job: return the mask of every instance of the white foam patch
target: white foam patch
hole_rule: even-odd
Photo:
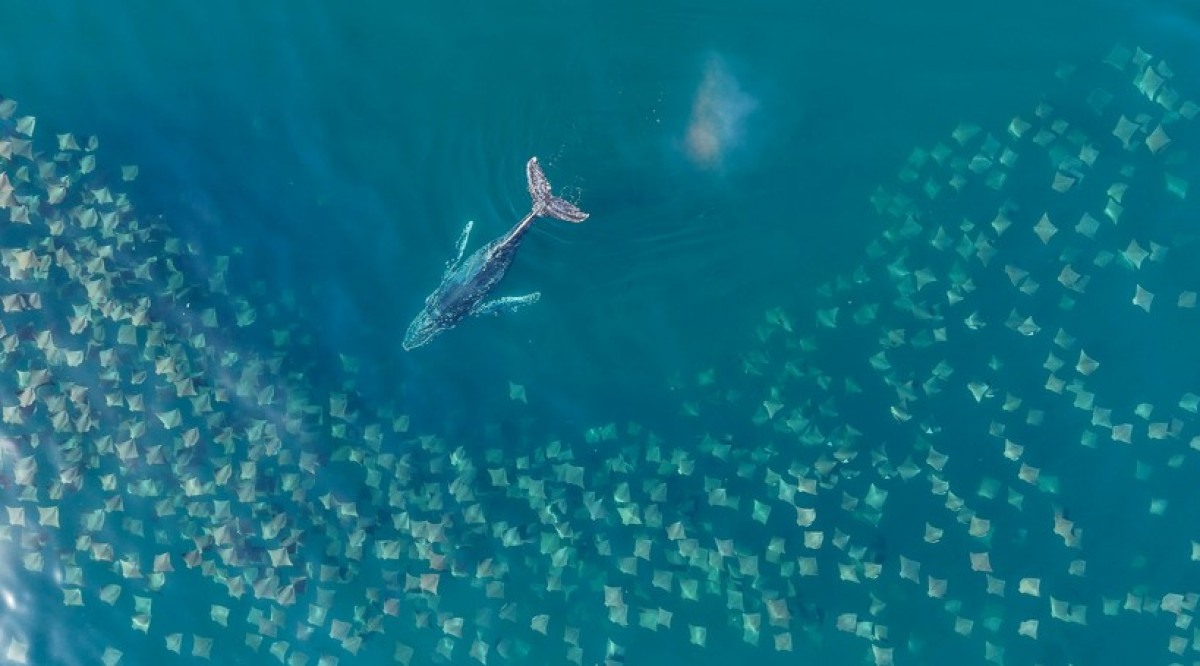
[[[724,58],[715,54],[709,56],[704,69],[703,77],[696,93],[686,134],[685,146],[688,157],[697,166],[708,168],[718,168],[730,151],[737,148],[743,140],[747,118],[758,108],[758,101],[743,90]]]

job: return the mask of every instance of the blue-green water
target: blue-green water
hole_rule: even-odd
[[[199,385],[236,391],[249,358],[273,358],[257,381],[280,397],[241,396],[214,408],[222,423],[206,422],[150,362],[165,352],[122,352],[122,390],[165,412],[177,401],[203,441],[197,448],[150,414],[105,404],[101,353],[119,334],[113,317],[107,341],[72,337],[65,319],[81,298],[62,275],[12,277],[6,289],[42,294],[43,314],[4,314],[15,345],[6,362],[4,407],[22,402],[20,371],[48,366],[37,332],[89,351],[7,429],[3,476],[8,527],[0,658],[37,664],[93,663],[119,649],[122,664],[201,662],[194,637],[211,638],[214,663],[394,663],[477,663],[481,644],[490,663],[795,663],[1105,663],[1192,661],[1194,429],[1194,311],[1176,306],[1180,291],[1197,288],[1194,195],[1167,192],[1165,176],[1189,180],[1194,127],[1129,84],[1140,64],[1119,72],[1100,63],[1117,42],[1167,61],[1183,100],[1199,97],[1195,11],[1168,3],[844,3],[721,5],[457,3],[421,7],[219,2],[200,5],[48,3],[6,7],[0,93],[37,118],[36,145],[49,156],[62,132],[98,137],[100,177],[194,251],[176,257],[186,291],[169,302],[166,272],[139,282],[134,263],[166,254],[158,238],[107,261],[123,299],[148,298]],[[522,166],[538,154],[555,186],[592,215],[582,226],[539,220],[500,291],[543,293],[538,305],[511,316],[468,321],[415,352],[401,350],[402,333],[438,280],[465,222],[476,220],[472,248],[502,233],[529,209]],[[1020,153],[1003,187],[923,188],[940,166],[963,175],[984,136],[953,142],[959,123],[973,123]],[[52,426],[53,397],[67,380],[90,386],[98,424],[72,443]],[[1043,98],[1084,137],[1043,146],[1006,134],[1014,115],[1032,121]],[[1097,145],[1101,156],[1071,192],[1050,190],[1051,174],[1083,145]],[[162,581],[130,576],[81,539],[103,540],[148,575],[156,555],[173,560]],[[1082,390],[1134,429],[1128,445],[1071,403]],[[170,452],[164,469],[132,462],[98,441],[104,436]],[[1112,145],[1119,114],[1149,114],[1135,151]],[[7,225],[3,247],[35,247],[50,227]],[[1135,269],[1121,263],[1131,240],[1168,249]],[[1120,223],[1102,216],[1112,182],[1130,187]],[[623,588],[629,626],[611,620],[604,588]],[[673,524],[710,554],[732,539],[736,555],[691,557]],[[971,554],[987,553],[1006,594],[994,595]],[[142,478],[160,479],[163,508],[130,490]],[[1065,263],[1093,279],[1080,294],[1059,281]],[[1036,319],[1042,330],[1025,336],[1004,325],[1013,312]],[[1143,142],[1161,119],[1173,144],[1154,153]],[[220,313],[201,347],[193,336],[205,307]],[[1157,293],[1150,313],[1129,303],[1137,283]],[[1030,231],[1045,211],[1059,232],[1044,244]],[[256,322],[232,325],[239,295],[255,306]],[[647,608],[674,615],[654,632],[638,625]],[[1104,224],[1092,237],[1072,231],[1084,210]],[[1083,530],[1078,544],[1055,533],[1057,514]],[[441,571],[437,596],[404,579]],[[279,441],[262,449],[254,423],[278,425]],[[36,509],[54,505],[61,526],[33,525]],[[1103,114],[1087,108],[1097,86],[1115,96]],[[227,465],[234,480],[196,491],[184,479],[216,480]],[[790,504],[817,509],[814,525],[800,527]],[[294,433],[284,427],[297,405],[314,406]],[[1092,375],[1075,370],[1081,348],[1101,364]],[[227,255],[229,295],[210,289]],[[330,400],[344,394],[357,418],[340,418]],[[1003,233],[990,224],[1002,205],[1015,224]],[[922,561],[917,584],[901,576],[905,560]],[[780,598],[790,615],[771,625],[769,602]],[[284,596],[251,588],[264,580],[291,586]],[[930,244],[938,227],[952,235],[949,253]],[[954,156],[909,161],[939,143]],[[688,625],[707,627],[707,646],[691,644]],[[990,264],[976,255],[982,237],[998,249]],[[1169,594],[1185,595],[1179,614],[1160,608]],[[697,127],[697,108],[716,110],[714,125]],[[292,537],[263,534],[282,515]],[[123,164],[140,165],[133,183],[117,182]],[[764,629],[756,641],[743,634],[757,612]],[[740,499],[735,509],[719,506],[717,487]],[[963,324],[974,310],[989,324],[976,332]],[[1040,595],[1018,592],[1020,580],[1037,578]],[[38,460],[34,484],[20,481],[28,460]],[[699,599],[684,598],[681,580],[696,581]],[[444,538],[411,524],[444,522]],[[109,517],[97,530],[84,516],[99,509]],[[990,519],[990,529],[971,535],[973,516]],[[401,555],[386,558],[379,544],[402,543]],[[512,485],[499,488],[489,470],[503,469]],[[102,599],[107,584],[123,590],[112,605]],[[1047,375],[1077,384],[1047,391]],[[1059,619],[1085,607],[1087,624]],[[955,372],[928,384],[941,361]],[[240,596],[216,580],[243,579]],[[1017,630],[1039,619],[1036,641]],[[1004,272],[1028,271],[1037,289]],[[529,626],[548,614],[548,636]],[[618,512],[636,505],[640,526]],[[995,394],[975,402],[970,384]],[[144,417],[149,435],[129,434]]]

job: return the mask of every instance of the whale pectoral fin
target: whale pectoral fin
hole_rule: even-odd
[[[537,302],[540,297],[540,292],[534,292],[526,295],[511,297],[504,297],[481,303],[472,312],[473,315],[495,315],[507,312],[512,312]]]
[[[446,268],[447,272],[453,270],[462,260],[465,250],[473,225],[473,221],[468,221],[463,230],[456,244],[455,258],[448,262]]]

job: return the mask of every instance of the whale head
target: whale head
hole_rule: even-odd
[[[413,320],[407,330],[402,346],[407,351],[420,347],[428,343],[439,333],[443,330],[436,317],[432,316],[428,309],[423,309]]]

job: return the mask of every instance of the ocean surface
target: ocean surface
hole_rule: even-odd
[[[216,0],[204,3],[8,3],[0,11],[0,165],[0,325],[0,663],[55,664],[854,664],[1185,664],[1200,660],[1200,503],[1198,499],[1200,216],[1195,192],[1200,13],[1189,3],[1156,1],[608,3],[338,3]],[[468,252],[503,234],[531,208],[524,165],[536,155],[556,192],[591,215],[582,225],[538,218],[496,296],[542,293],[535,306],[493,317],[472,317],[411,352],[400,344],[472,220]]]

